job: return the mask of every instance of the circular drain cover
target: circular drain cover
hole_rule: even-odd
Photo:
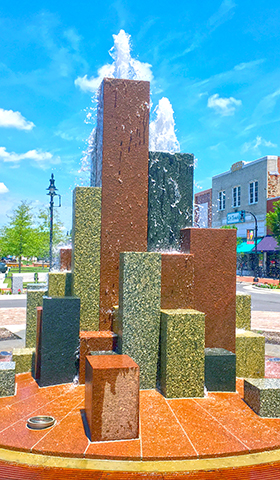
[[[27,422],[27,425],[30,429],[39,430],[43,429],[48,428],[54,425],[55,421],[55,418],[50,416],[36,416],[29,418]]]

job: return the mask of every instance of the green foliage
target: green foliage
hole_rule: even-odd
[[[273,202],[274,209],[273,213],[272,211],[267,213],[266,218],[266,223],[270,230],[272,231],[273,235],[277,241],[278,245],[280,245],[280,199],[279,201]]]
[[[26,201],[22,201],[20,205],[14,209],[10,217],[10,222],[0,230],[0,256],[5,256],[10,255],[18,257],[19,261],[19,271],[21,271],[21,261],[22,257],[29,257],[33,256],[44,259],[48,258],[49,254],[50,229],[49,222],[48,208],[40,210],[37,219],[34,216],[31,207]],[[59,242],[65,242],[65,236],[62,229],[63,225],[59,219],[57,211],[54,211],[53,234],[53,244],[54,248]]]
[[[219,228],[226,229],[233,229],[237,230],[237,227],[234,225],[224,225],[221,227]],[[242,239],[241,237],[237,237],[237,245],[238,245],[242,243]]]

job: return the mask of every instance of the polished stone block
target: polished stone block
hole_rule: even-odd
[[[35,358],[35,348],[14,348],[12,354],[12,359],[15,363],[15,372],[16,374],[28,372],[33,372],[34,370]]]
[[[161,274],[161,309],[189,309],[193,308],[194,302],[194,296],[193,292],[194,288],[194,257],[191,255],[180,253],[162,253],[161,256],[162,261]]]
[[[9,362],[0,362],[0,397],[11,396],[15,395],[15,362],[11,361]]]
[[[90,439],[92,442],[130,439],[137,438],[139,434],[139,367],[131,358],[126,355],[95,355],[86,357],[85,401],[86,416],[90,432]]]
[[[194,296],[194,309],[205,313],[205,346],[208,348],[223,348],[235,353],[235,329],[236,307],[236,231],[232,229],[194,228],[181,229],[181,252],[194,255],[194,284],[193,288]]]
[[[48,296],[53,297],[60,297],[71,296],[71,284],[72,276],[70,272],[60,272],[52,273],[53,272],[49,273],[48,292]]]
[[[71,271],[72,255],[72,248],[61,248],[60,251],[60,270],[62,271],[66,270],[67,271]]]
[[[37,381],[41,387],[46,386],[72,382],[77,373],[77,360],[79,344],[80,299],[73,297],[55,298],[43,297],[43,311],[41,331],[41,355],[40,375]]]
[[[157,152],[149,152],[149,185],[148,208],[148,251],[167,250],[179,250],[180,244],[180,229],[192,226],[193,198],[193,174],[194,158],[193,154],[179,153]]]
[[[25,346],[28,348],[32,348],[36,347],[36,341],[37,319],[37,307],[44,305],[43,304],[43,296],[47,295],[47,290],[45,285],[41,286],[41,284],[36,284],[39,285],[35,290],[34,286],[32,289],[27,288],[27,299],[26,322],[26,341]]]
[[[252,329],[251,328],[251,295],[243,295],[237,294],[236,297],[236,328],[248,330]]]
[[[256,333],[249,331],[237,331],[236,336],[236,377],[248,377],[259,378],[264,377],[265,371],[265,337]]]
[[[34,376],[35,380],[40,378],[41,363],[41,349],[42,335],[41,337],[42,329],[42,320],[43,308],[41,307],[37,307],[37,317],[36,338],[36,342],[35,357]]]
[[[147,252],[147,239],[148,179],[149,118],[150,87],[149,82],[144,81],[113,78],[105,78],[101,84],[97,120],[96,136],[97,154],[92,171],[92,185],[102,186],[102,217],[101,240],[100,295],[100,330],[110,330],[112,321],[111,314],[112,307],[118,303],[119,285],[119,252]]]
[[[208,391],[224,391],[235,392],[236,388],[236,358],[235,354],[231,352],[221,348],[205,348],[205,385]]]
[[[118,349],[119,353],[127,354],[133,358],[140,368],[140,389],[147,389],[156,388],[158,355],[159,349],[160,321],[161,287],[161,255],[157,253],[126,252],[120,254],[120,273],[119,296],[119,306],[117,328],[114,332],[118,334]]]
[[[262,417],[276,418],[280,418],[280,378],[266,378],[258,379],[250,378],[244,380],[244,400],[256,413]]]
[[[81,330],[99,330],[99,303],[100,281],[100,246],[101,224],[101,188],[89,187],[76,187],[73,196],[73,227],[72,242],[73,246],[72,259],[72,272],[73,276],[72,290],[73,296],[79,297],[81,301],[81,313],[80,326]]]
[[[164,395],[169,398],[196,397],[204,397],[204,354],[205,340],[204,336],[205,326],[205,316],[203,313],[189,309],[179,309],[177,310],[162,310],[161,313],[160,376],[160,383],[161,389]]]
[[[16,294],[23,293],[23,277],[19,274],[12,274],[12,283],[11,281],[12,294]]]
[[[117,340],[117,335],[110,331],[80,331],[80,347],[79,370],[79,383],[84,385],[85,381],[85,360],[86,356],[95,351],[111,351],[116,348]]]

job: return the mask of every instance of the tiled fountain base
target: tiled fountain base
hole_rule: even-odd
[[[125,460],[182,460],[214,457],[233,456],[271,450],[280,449],[280,419],[266,419],[258,417],[242,400],[243,380],[238,380],[238,393],[212,393],[205,398],[168,400],[155,390],[140,391],[140,438],[133,440],[90,443],[87,437],[84,426],[84,386],[76,386],[69,384],[51,387],[39,388],[29,373],[16,376],[17,392],[15,397],[0,398],[0,448],[10,449],[32,453],[65,457]],[[57,422],[52,428],[40,431],[29,430],[26,426],[27,418],[36,415],[53,415]]]

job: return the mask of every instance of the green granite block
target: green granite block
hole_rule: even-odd
[[[243,295],[237,294],[236,297],[236,328],[248,330],[252,329],[251,328],[251,295]]]
[[[126,252],[120,254],[119,310],[118,315],[118,337],[118,353],[127,354],[140,366],[140,389],[149,389],[156,388],[160,327],[161,282],[161,255],[158,253]]]
[[[12,359],[15,363],[15,372],[16,374],[28,372],[33,372],[34,370],[35,356],[35,348],[14,348],[13,350]]]
[[[162,392],[167,398],[198,397],[204,397],[204,359],[205,337],[205,315],[195,310],[189,309],[168,310],[161,310],[161,344],[160,349],[161,353],[160,370],[160,384]]]
[[[0,397],[11,396],[15,395],[15,362],[11,361],[13,362],[0,362]]]
[[[265,337],[261,335],[254,333],[250,331],[237,332],[236,337],[236,373],[237,377],[252,377],[259,378],[264,377],[265,371]]]
[[[71,282],[72,274],[69,272],[57,272],[55,273],[49,273],[48,292],[48,296],[53,297],[59,297],[70,296],[71,294]]]
[[[27,288],[27,299],[26,322],[26,339],[25,346],[28,348],[36,348],[36,340],[37,318],[37,312],[36,308],[43,305],[43,298],[47,293],[46,286],[40,286],[36,289],[32,288],[32,289]]]
[[[221,348],[205,348],[205,385],[208,391],[228,391],[235,392],[236,388],[236,358],[235,354],[225,349]]]
[[[179,249],[180,243],[180,229],[192,226],[193,196],[193,174],[194,156],[191,154],[160,152],[149,152],[149,180],[148,203],[148,251]]]
[[[72,285],[72,295],[80,298],[81,302],[81,311],[80,326],[81,330],[99,330],[99,301],[100,279],[100,246],[101,224],[101,188],[95,187],[76,187],[73,196],[73,209],[72,272],[73,276]]]
[[[276,418],[280,418],[280,379],[276,378],[269,378],[257,379],[249,378],[244,380],[244,400],[256,413],[262,417]]]
[[[38,352],[40,359],[40,373],[38,382],[41,387],[72,382],[78,371],[77,364],[77,358],[79,342],[80,299],[75,297],[60,297],[56,298],[44,297],[43,302],[43,308],[40,346]]]

